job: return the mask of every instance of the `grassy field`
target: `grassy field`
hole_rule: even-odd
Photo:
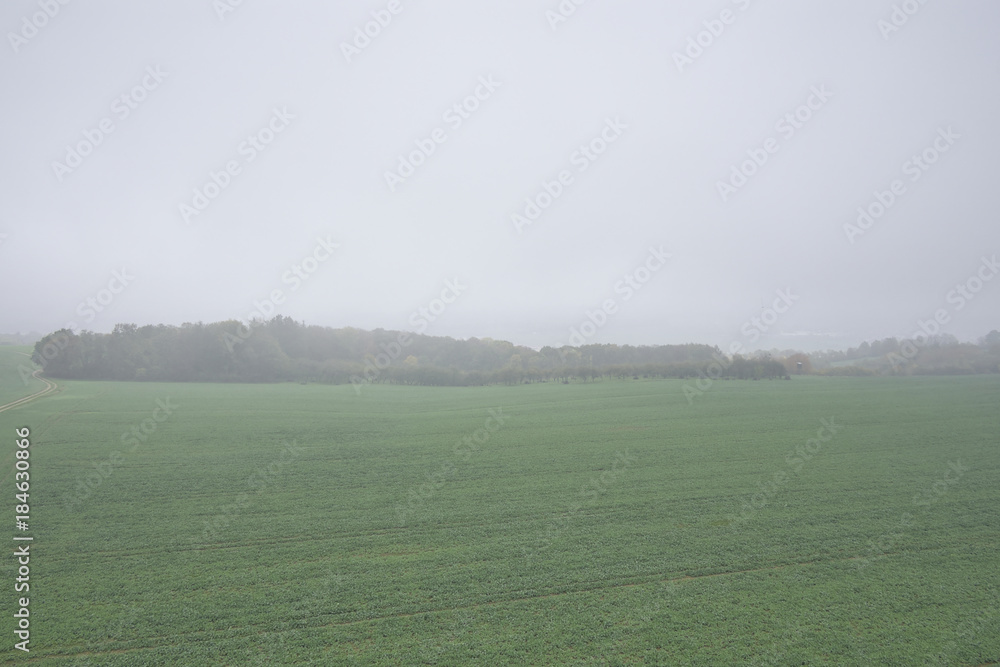
[[[29,356],[33,349],[28,346],[0,346],[0,406],[4,405],[45,388],[45,384],[36,378],[28,377],[26,381],[21,376],[19,366],[31,371],[37,368],[30,360]]]
[[[360,396],[345,386],[61,382],[61,391],[0,415],[5,436],[2,490],[13,516],[13,428],[31,427],[31,654],[13,649],[15,559],[4,559],[2,661],[35,665],[356,665],[561,664],[591,665],[746,664],[993,664],[1000,661],[1000,382],[995,378],[795,378],[791,381],[719,382],[689,404],[680,381],[637,381],[474,388],[365,387]]]

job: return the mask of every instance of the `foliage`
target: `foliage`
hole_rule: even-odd
[[[717,348],[698,344],[649,346],[595,344],[573,347],[533,349],[487,338],[462,340],[381,330],[336,329],[300,324],[289,318],[278,316],[266,322],[251,322],[248,328],[235,321],[206,324],[185,324],[181,326],[118,324],[111,334],[59,330],[36,342],[34,359],[51,377],[73,379],[251,382],[282,381],[312,381],[341,384],[360,378],[380,383],[449,386],[512,384],[573,378],[585,381],[606,377],[684,378],[697,377],[712,360],[723,357]],[[723,372],[723,377],[766,378],[786,375],[780,364],[739,358]]]

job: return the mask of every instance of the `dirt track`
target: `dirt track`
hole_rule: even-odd
[[[0,407],[0,412],[15,408],[37,398],[44,396],[56,390],[58,385],[40,376],[41,370],[35,370],[31,375],[40,380],[47,386],[38,392],[9,403]]]

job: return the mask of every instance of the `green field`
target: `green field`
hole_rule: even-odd
[[[31,428],[31,653],[14,650],[15,558],[4,561],[2,660],[31,665],[461,665],[997,664],[1000,660],[1000,380],[984,376],[935,378],[795,378],[791,381],[719,382],[689,405],[679,381],[631,381],[474,388],[366,387],[358,397],[350,386],[60,382],[61,391],[1,414],[4,492],[12,536],[14,427]]]
[[[0,346],[0,406],[41,390],[45,388],[45,384],[36,378],[22,379],[19,367],[32,371],[38,368],[30,360],[29,356],[33,348],[26,346]]]

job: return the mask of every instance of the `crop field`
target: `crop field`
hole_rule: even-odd
[[[312,384],[183,384],[59,381],[59,391],[0,414],[5,439],[0,455],[10,535],[14,535],[14,428],[31,430],[31,653],[14,650],[15,558],[5,558],[1,660],[14,665],[445,665],[478,664],[670,665],[675,664],[983,665],[1000,663],[1000,381],[979,377],[851,378],[794,377],[791,381],[720,381],[688,401],[681,381],[626,381],[461,388],[327,386]],[[26,388],[9,366],[25,359],[0,350],[5,401],[40,390],[40,382]]]
[[[23,397],[44,389],[46,384],[35,378],[27,378],[27,384],[22,380],[19,366],[29,373],[37,368],[30,360],[31,348],[26,346],[2,346],[0,350],[0,407]]]

